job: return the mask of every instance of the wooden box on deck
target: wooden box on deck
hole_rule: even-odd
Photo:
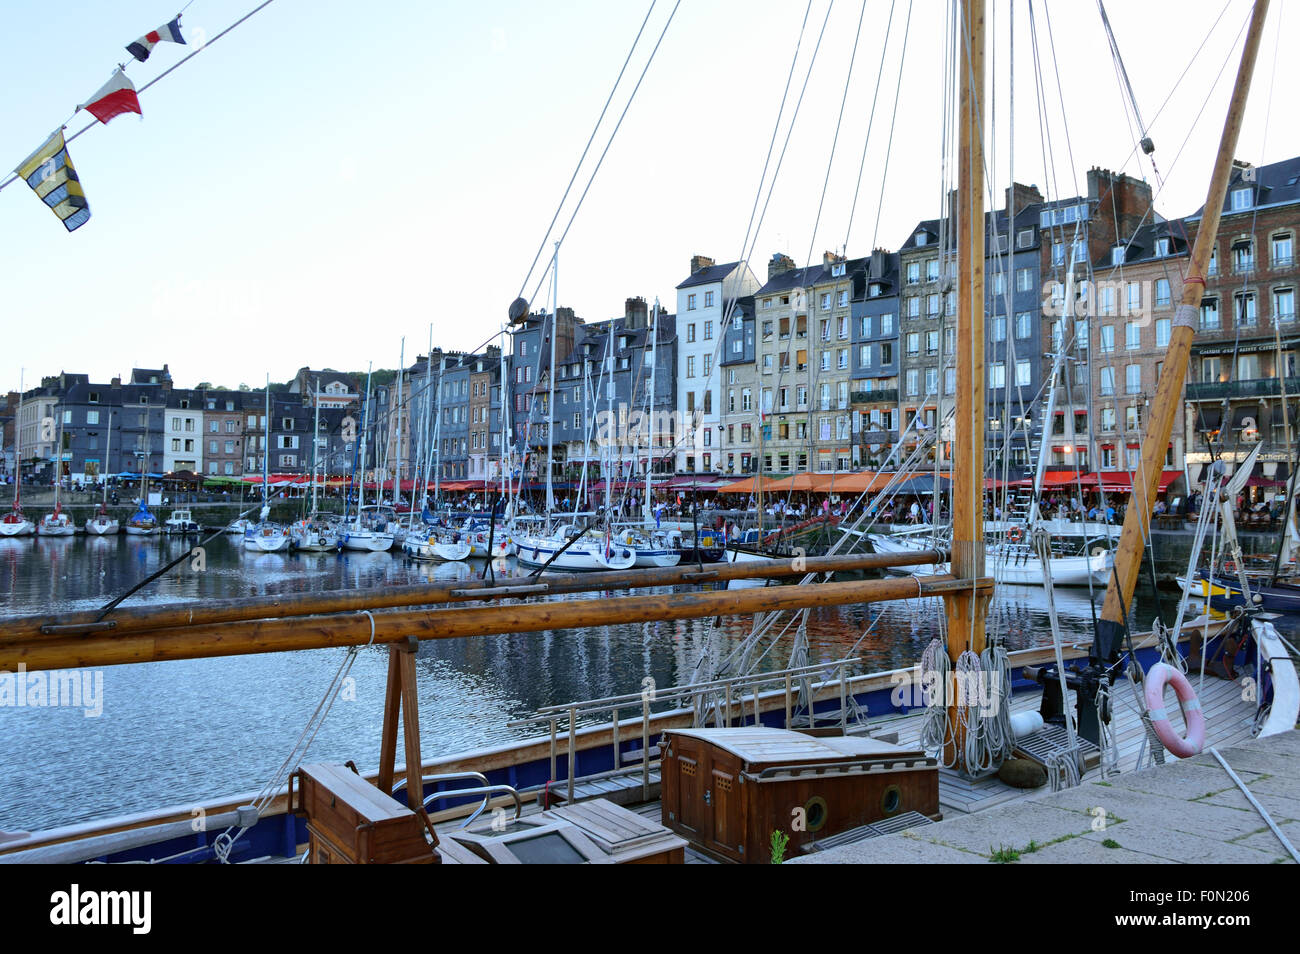
[[[789,837],[784,856],[796,857],[807,843],[909,811],[939,818],[938,766],[920,750],[909,750],[867,738],[845,736],[819,738],[788,730],[746,727],[711,729],[674,729],[663,734],[661,823],[688,839],[696,849],[720,859],[744,863],[771,863],[771,833],[778,830]]]

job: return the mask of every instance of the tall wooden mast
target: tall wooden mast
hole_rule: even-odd
[[[1133,491],[1116,553],[1115,564],[1090,658],[1094,677],[1099,676],[1098,668],[1115,662],[1123,642],[1126,612],[1131,602],[1141,566],[1152,503],[1155,498],[1175,415],[1180,404],[1210,256],[1213,250],[1268,7],[1268,0],[1256,0],[1215,163],[1209,190],[1184,282],[1181,300],[1174,317],[1172,335],[1142,439],[1141,470],[1135,475]],[[1095,720],[1085,699],[1096,690],[1095,678],[1079,697],[1081,734],[1095,742]]]
[[[983,121],[985,0],[963,0],[960,42],[959,149],[958,188],[954,214],[957,227],[957,381],[952,500],[952,574],[959,579],[976,581],[984,576],[983,516],[985,335],[984,330],[985,287],[984,280],[985,251],[983,173]],[[989,591],[974,587],[945,596],[947,623],[947,652],[954,669],[959,655],[966,650],[981,654],[985,641],[985,611]],[[957,720],[957,699],[948,699],[950,739],[945,750],[945,761],[959,769],[964,768],[962,728]]]

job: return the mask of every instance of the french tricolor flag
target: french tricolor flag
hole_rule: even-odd
[[[154,46],[160,42],[171,42],[185,44],[180,28],[180,15],[167,24],[149,33],[130,44],[126,48],[137,60],[143,62],[147,60]]]
[[[113,74],[109,81],[102,86],[88,101],[78,105],[77,110],[85,109],[95,116],[101,123],[107,123],[114,118],[128,112],[132,112],[142,115],[137,93],[134,86],[124,72],[119,68]]]

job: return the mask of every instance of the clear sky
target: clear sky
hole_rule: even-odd
[[[499,329],[647,9],[648,2],[464,3],[278,0],[142,95],[143,119],[128,115],[88,132],[69,147],[94,214],[71,235],[22,182],[0,191],[1,387],[65,370],[87,372],[96,380],[168,363],[179,386],[285,380],[299,367],[393,367],[404,335],[408,360],[433,340],[445,348],[475,349]],[[560,254],[560,300],[589,321],[620,314],[627,296],[660,297],[670,309],[692,254],[738,258],[805,7],[805,0],[683,1]],[[837,0],[751,262],[761,279],[773,251],[802,261],[847,242],[850,256],[902,243],[915,221],[939,212],[944,3],[914,0],[902,77],[897,67],[909,3],[885,0],[868,0],[820,227],[813,229],[862,4]],[[1041,136],[1027,2],[1015,3],[1015,152],[1008,147],[1011,7],[992,2],[994,183],[1000,191],[1013,161],[1016,179],[1062,196],[1081,190],[1087,168],[1096,165],[1154,179],[1133,157],[1134,143],[1095,2],[1058,0],[1034,7],[1052,133]],[[1108,12],[1166,184],[1156,206],[1166,216],[1188,215],[1202,203],[1250,3],[1232,0],[1181,85],[1174,85],[1225,6],[1225,0],[1111,3]],[[123,46],[177,12],[148,0],[71,1],[7,19],[0,140],[12,169],[123,62],[139,87],[195,48],[160,44],[146,64],[133,63]],[[1294,90],[1300,87],[1300,5],[1274,0],[1238,156],[1260,164],[1300,154]],[[188,39],[211,38],[256,5],[258,0],[194,0],[182,19]],[[591,168],[673,4],[659,0],[585,169]],[[849,231],[849,213],[885,40],[890,42],[856,215]],[[790,102],[797,93],[828,4],[814,0]],[[902,91],[881,200],[895,89]]]

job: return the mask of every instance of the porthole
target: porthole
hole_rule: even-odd
[[[902,799],[901,790],[898,785],[890,785],[883,791],[881,805],[884,816],[890,816],[898,813],[902,807]]]
[[[828,810],[826,800],[820,796],[812,796],[804,806],[806,824],[808,832],[816,832],[824,826],[828,817]]]

